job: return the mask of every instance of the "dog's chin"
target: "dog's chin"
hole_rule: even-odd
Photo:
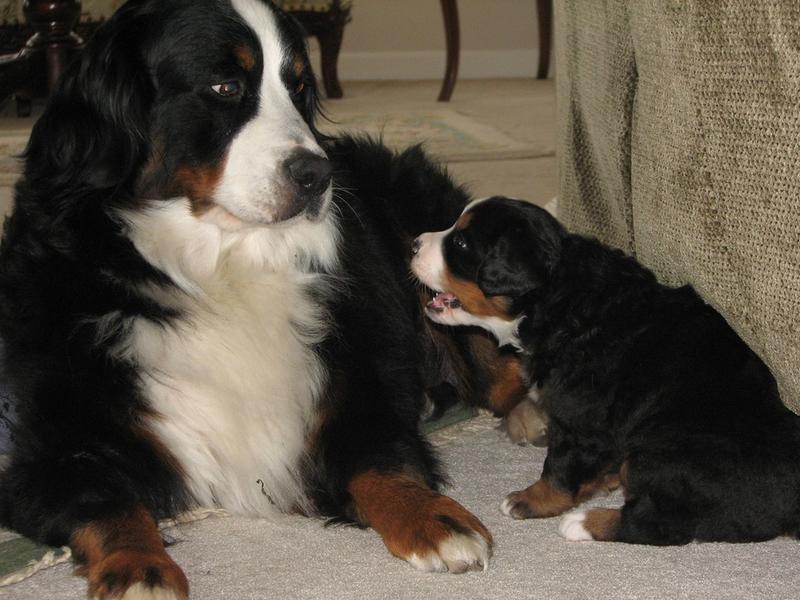
[[[293,203],[287,208],[278,212],[238,214],[238,212],[217,204],[201,215],[200,219],[205,222],[213,224],[225,231],[236,232],[254,228],[290,226],[300,221],[318,222],[323,220],[330,206],[332,193],[329,191],[322,194],[319,199],[309,203]]]

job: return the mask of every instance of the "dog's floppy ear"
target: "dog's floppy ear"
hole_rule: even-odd
[[[106,24],[97,31],[94,37],[70,65],[60,80],[42,115],[34,127],[25,154],[25,176],[29,184],[42,190],[87,189],[113,189],[122,187],[135,175],[146,156],[148,141],[148,113],[154,92],[150,76],[139,48],[147,31],[134,4],[122,9]]]

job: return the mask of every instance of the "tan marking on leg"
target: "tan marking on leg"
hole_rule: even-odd
[[[495,414],[502,415],[507,414],[527,396],[528,390],[525,381],[521,361],[514,355],[499,356],[491,366],[491,370],[493,381],[489,390],[488,406]]]
[[[604,541],[612,541],[616,539],[618,529],[621,517],[621,511],[618,509],[594,509],[587,512],[583,526],[592,536],[595,540]]]
[[[381,535],[386,546],[393,555],[407,560],[427,556],[440,551],[442,544],[455,535],[482,537],[490,548],[492,541],[491,534],[477,518],[454,500],[438,493],[413,477],[402,474],[384,474],[371,470],[355,476],[350,482],[348,490],[353,500],[355,511],[360,522],[373,528]]]
[[[593,480],[582,484],[579,489],[576,499],[577,503],[583,502],[593,497],[598,493],[607,493],[618,488],[620,484],[618,473],[611,473],[604,471]]]
[[[121,596],[129,587],[140,584],[148,588],[160,588],[171,591],[177,598],[188,598],[189,588],[187,579],[183,572],[166,552],[155,521],[148,511],[142,508],[137,508],[126,514],[90,522],[72,534],[70,544],[76,560],[81,565],[77,572],[88,579],[90,597],[103,599]]]

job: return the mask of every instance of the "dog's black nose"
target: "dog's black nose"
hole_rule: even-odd
[[[413,242],[412,244],[411,251],[412,255],[417,255],[422,245],[422,240],[421,242],[420,238],[416,238]]]
[[[330,184],[332,173],[332,166],[329,160],[310,151],[304,149],[295,151],[284,163],[284,168],[287,172],[288,178],[296,186],[298,193],[304,196],[308,196],[321,194]]]

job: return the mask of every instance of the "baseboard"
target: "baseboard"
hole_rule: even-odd
[[[342,81],[375,80],[406,80],[441,79],[445,69],[446,55],[444,51],[427,50],[422,51],[388,52],[342,52],[339,58],[339,76]],[[510,78],[535,77],[538,62],[538,49],[518,49],[516,50],[462,50],[460,54],[459,79]],[[318,51],[312,49],[312,59],[319,74],[319,60]]]

